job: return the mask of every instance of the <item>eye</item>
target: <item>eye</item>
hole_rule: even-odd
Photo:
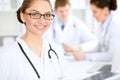
[[[52,14],[45,14],[45,17],[52,17]]]
[[[41,15],[38,13],[31,13],[31,16],[37,17]]]

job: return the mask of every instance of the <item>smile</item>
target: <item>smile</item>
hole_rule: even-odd
[[[36,26],[37,29],[41,30],[45,29],[45,26]]]

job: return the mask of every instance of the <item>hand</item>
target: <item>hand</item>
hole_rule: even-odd
[[[80,47],[73,46],[69,44],[64,43],[63,46],[64,50],[67,52],[71,52],[73,55],[76,61],[77,60],[84,60],[85,59],[85,55],[86,55],[82,50]]]
[[[85,60],[86,53],[85,55],[85,53],[81,51],[82,52],[74,52],[72,53],[76,61],[77,60]]]
[[[66,43],[63,43],[63,47],[66,52],[72,52],[80,50],[80,48]]]

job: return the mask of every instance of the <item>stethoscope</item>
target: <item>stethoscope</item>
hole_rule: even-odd
[[[59,61],[59,57],[55,51],[55,49],[54,51],[49,43],[50,50],[49,48],[48,52],[48,56],[50,60],[51,64],[52,62],[52,58],[51,53],[54,53],[57,59],[59,66],[61,70],[61,76],[58,77],[58,80],[61,80],[63,77],[61,66]],[[37,70],[27,55],[23,49],[20,43],[18,41],[18,44],[22,52],[28,61],[35,72],[38,78],[40,79],[40,76]],[[53,64],[52,63],[53,68],[55,68]],[[55,71],[57,74],[56,70]]]

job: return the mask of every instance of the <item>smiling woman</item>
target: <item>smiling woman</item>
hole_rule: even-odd
[[[0,66],[0,80],[39,80],[37,79],[44,80],[67,80],[64,76],[65,76],[63,70],[64,72],[63,63],[63,49],[57,45],[53,43],[51,43],[46,40],[42,38],[42,36],[50,26],[52,21],[54,18],[55,17],[52,10],[51,5],[49,0],[24,0],[21,6],[18,10],[17,13],[17,17],[19,22],[25,24],[26,28],[26,33],[16,39],[17,41],[11,45],[7,48],[3,48],[1,52],[0,61],[1,65]],[[53,54],[52,55],[49,53],[53,52]],[[69,78],[68,80],[70,80]]]
[[[25,2],[21,8],[17,11],[18,15],[17,13],[18,19],[19,21],[25,24],[27,29],[28,29],[27,32],[27,33],[31,31],[32,32],[34,33],[35,31],[35,34],[41,34],[41,36],[44,32],[45,31],[47,30],[51,23],[51,19],[55,18],[54,17],[53,13],[52,15],[52,10],[50,4],[49,6],[47,1],[42,2],[44,1],[39,1],[42,3],[38,3],[38,1],[36,0],[31,0],[33,1],[28,1],[28,2],[27,4],[27,1],[23,1]],[[42,17],[41,17],[41,14],[47,15]],[[34,2],[33,3],[35,4],[31,4],[30,3]],[[31,5],[33,6],[31,8],[30,5]],[[41,5],[41,7],[37,6],[40,5]],[[46,7],[43,6],[46,5]],[[50,20],[48,20],[49,19],[50,17]],[[28,4],[28,3],[30,4],[29,5]],[[49,18],[48,17],[49,14]],[[47,19],[46,18],[47,16]],[[41,30],[43,31],[40,31]]]
[[[26,41],[29,45],[32,45],[27,42],[29,40],[27,40],[28,38],[32,41],[30,42],[34,41],[39,43],[40,44],[42,43],[42,39],[41,39],[43,34],[49,27],[51,23],[51,21],[54,17],[54,15],[53,15],[50,3],[48,0],[24,0],[23,5],[22,3],[22,7],[19,8],[17,12],[17,15],[18,19],[20,22],[25,24],[26,26],[26,30],[27,28],[25,35],[22,36],[24,37],[22,37],[24,41]],[[39,55],[41,55],[39,51],[40,51],[39,47],[38,49],[33,49],[34,52],[38,54],[37,55],[41,56]],[[49,16],[50,18],[49,20],[47,16],[47,20],[46,17],[47,15],[51,15]],[[41,18],[41,15],[45,15],[43,16]],[[28,46],[30,47],[32,46]]]

